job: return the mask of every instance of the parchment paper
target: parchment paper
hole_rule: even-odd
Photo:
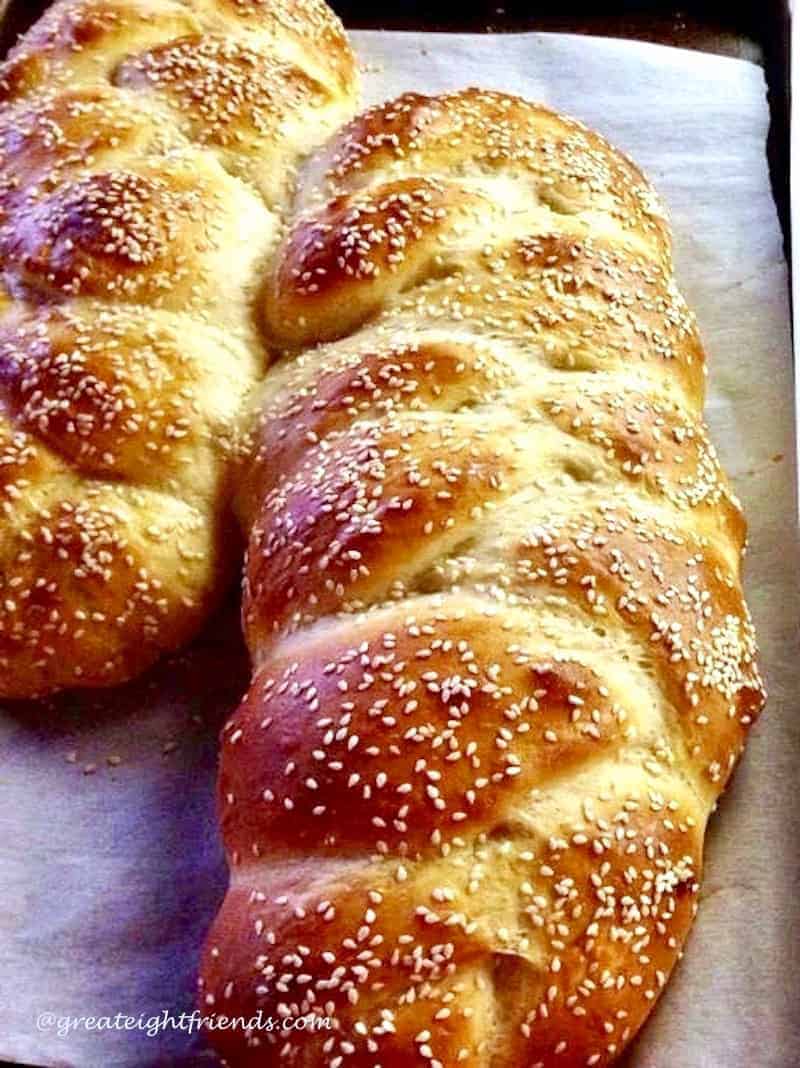
[[[634,43],[551,35],[469,37],[370,33],[353,35],[365,66],[365,90],[370,102],[409,88],[433,91],[470,84],[514,90],[578,116],[630,153],[648,172],[672,211],[679,280],[698,317],[712,359],[708,416],[718,445],[750,517],[749,595],[760,637],[772,699],[709,837],[703,905],[685,958],[630,1060],[638,1068],[792,1068],[800,1062],[797,949],[800,938],[795,890],[799,824],[794,787],[800,749],[797,709],[797,572],[792,368],[786,271],[764,155],[768,116],[762,72],[746,62]],[[36,1029],[36,1014],[108,1015],[191,1011],[198,946],[224,889],[225,875],[212,812],[216,731],[245,685],[246,669],[232,604],[194,647],[141,682],[97,698],[60,700],[58,727],[39,709],[17,707],[0,715],[0,1056],[33,1064],[99,1068],[210,1063],[192,1036],[171,1030],[152,1038],[139,1031],[74,1032],[66,1038]]]

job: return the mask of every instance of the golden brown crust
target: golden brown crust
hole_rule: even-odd
[[[727,482],[706,428],[675,399],[665,396],[655,400],[636,390],[617,392],[615,378],[604,375],[577,377],[568,393],[548,374],[531,375],[483,340],[454,341],[437,332],[418,340],[405,334],[371,339],[359,348],[346,342],[329,347],[323,358],[301,356],[274,369],[265,384],[251,437],[251,456],[237,491],[240,518],[246,530],[253,525],[256,496],[265,497],[281,478],[287,478],[316,445],[347,429],[352,423],[390,418],[404,411],[479,411],[500,399],[527,421],[551,421],[564,434],[597,447],[595,468],[612,467],[617,477],[668,498],[673,505],[707,515],[710,527],[723,526],[740,550],[745,541],[745,526],[740,507]],[[594,477],[597,471],[583,459],[583,477]]]
[[[214,439],[229,427],[245,390],[233,367],[224,375],[217,366],[220,342],[216,334],[194,325],[192,345],[186,345],[181,319],[146,317],[135,311],[90,305],[46,309],[0,323],[0,403],[15,427],[38,439],[77,471],[90,476],[126,480],[164,490],[191,479],[196,468],[216,462]]]
[[[264,388],[270,392],[261,399],[251,439],[251,455],[237,496],[242,524],[248,530],[252,524],[256,494],[261,496],[281,478],[290,475],[312,446],[349,427],[354,420],[368,420],[401,412],[431,409],[450,411],[475,405],[518,381],[514,368],[478,346],[437,338],[432,340],[387,342],[355,351],[346,345],[331,348],[322,366],[301,356],[275,368]]]
[[[241,156],[242,145],[276,138],[291,111],[302,110],[313,102],[321,104],[324,99],[324,89],[298,67],[280,61],[266,49],[258,50],[243,42],[233,41],[222,35],[196,34],[162,44],[122,64],[116,72],[116,83],[141,90],[149,88],[166,98],[178,117],[186,120],[191,138],[201,144],[236,149],[232,157]]]
[[[598,446],[617,467],[621,476],[635,483],[644,483],[652,492],[664,494],[674,506],[685,509],[706,510],[725,530],[738,552],[744,548],[746,528],[740,506],[727,481],[705,426],[683,410],[677,402],[666,399],[655,401],[630,389],[623,394],[590,388],[568,396],[545,397],[539,405],[564,432]]]
[[[348,333],[403,290],[436,270],[443,242],[469,214],[491,206],[477,197],[424,178],[413,178],[384,184],[366,194],[336,197],[310,219],[299,223],[292,231],[280,256],[273,300],[267,302],[267,322],[279,340],[296,344],[327,340]]]
[[[335,123],[341,110],[338,94],[305,69],[275,53],[271,39],[238,41],[223,34],[191,34],[162,44],[123,62],[115,73],[115,84],[135,91],[139,97],[150,96],[155,107],[168,107],[172,120],[191,140],[213,151],[227,169],[256,186],[273,209],[282,211],[290,198],[295,177],[295,161],[304,148],[310,149]],[[316,126],[309,131],[305,119],[311,109],[317,116]],[[269,154],[271,166],[264,167],[264,155]]]
[[[704,396],[704,356],[695,325],[673,281],[660,267],[599,241],[548,232],[495,244],[486,240],[479,226],[487,217],[472,218],[479,227],[467,251],[458,246],[469,240],[453,225],[455,248],[438,240],[449,214],[445,208],[424,227],[417,222],[419,211],[400,232],[400,251],[393,259],[389,253],[393,235],[389,229],[364,236],[363,207],[354,216],[336,199],[313,222],[302,218],[285,242],[267,306],[267,320],[274,337],[287,346],[338,337],[382,312],[388,328],[412,318],[458,329],[468,323],[477,334],[511,341],[556,368],[602,371],[642,364],[645,374],[653,367],[655,379],[664,381],[664,366],[691,398]],[[358,205],[367,202],[380,214],[386,187],[380,185],[376,191],[356,197]],[[330,232],[332,206],[342,231]]]
[[[243,611],[246,631],[256,645],[263,645],[269,633],[290,630],[338,609],[354,609],[389,596],[391,590],[402,591],[409,560],[413,573],[462,536],[465,525],[476,521],[493,503],[506,497],[519,482],[518,442],[506,443],[479,427],[470,427],[471,433],[454,421],[418,419],[374,426],[342,435],[333,446],[310,452],[302,467],[267,496],[250,532]]]
[[[715,783],[724,785],[743,747],[748,730],[763,705],[762,687],[755,662],[756,648],[751,622],[738,580],[738,573],[703,539],[666,526],[649,516],[606,505],[592,515],[574,515],[565,521],[556,518],[531,530],[517,546],[511,589],[523,596],[541,585],[566,597],[573,607],[635,633],[679,722],[687,753],[676,753],[674,759],[692,764]]]
[[[73,87],[78,81],[102,82],[120,59],[135,47],[144,48],[153,43],[192,32],[199,24],[184,5],[172,0],[62,0],[50,7],[45,14],[14,47],[0,70],[0,99],[6,101],[18,98],[37,89],[51,89],[56,86]]]
[[[10,286],[21,296],[31,294],[36,301],[85,296],[188,313],[214,324],[237,324],[241,333],[254,330],[248,290],[253,288],[274,228],[274,221],[259,201],[216,166],[193,154],[176,161],[152,163],[141,167],[95,173],[61,184],[53,193],[16,212],[0,230],[0,245]]]
[[[503,94],[469,90],[435,100],[411,94],[364,113],[310,163],[298,218],[287,234],[263,302],[270,332],[290,352],[259,390],[235,505],[248,541],[243,619],[254,668],[250,689],[223,732],[218,804],[232,881],[206,946],[199,995],[208,1018],[237,1017],[237,1025],[209,1032],[230,1065],[364,1066],[591,1068],[616,1062],[646,1019],[679,956],[696,908],[705,824],[764,702],[753,631],[739,580],[745,524],[701,421],[706,361],[696,325],[672,279],[669,232],[648,182],[630,162],[581,125]],[[304,1029],[246,1027],[259,1012]]]
[[[74,686],[110,686],[135,674],[197,631],[229,581],[239,547],[230,512],[232,462],[244,400],[263,373],[266,357],[256,302],[300,160],[349,114],[355,93],[354,60],[339,22],[321,0],[247,4],[222,0],[57,0],[0,66],[0,255],[3,265],[0,329],[0,696],[31,697]]]
[[[479,603],[466,600],[384,610],[362,622],[342,622],[332,636],[289,644],[284,654],[272,656],[256,674],[243,705],[226,726],[220,782],[223,833],[233,849],[265,855],[286,850],[336,855],[355,849],[417,857],[456,837],[486,832],[512,817],[520,796],[621,745],[629,718],[624,695],[611,694],[592,668],[568,657],[557,658],[519,646],[519,635]]]
[[[227,26],[234,25],[252,30],[274,43],[279,52],[289,51],[293,57],[303,56],[318,77],[340,94],[351,97],[356,79],[356,59],[340,20],[324,0],[201,0],[202,4],[224,20]]]
[[[493,832],[439,851],[438,858],[422,862],[404,857],[350,858],[244,858],[207,943],[200,1000],[207,1012],[254,1019],[258,1011],[276,1018],[328,1017],[329,1027],[301,1032],[255,1031],[246,1038],[234,1028],[214,1033],[230,1064],[356,1065],[430,1063],[445,1065],[534,1064],[548,1067],[610,1064],[627,1044],[665,984],[695,911],[702,831],[692,799],[679,791],[670,803],[608,781],[602,796],[567,808],[548,837],[532,827],[496,825]]]
[[[663,210],[652,187],[632,161],[582,124],[544,107],[503,93],[470,88],[434,98],[410,93],[360,114],[320,154],[311,173],[326,195],[360,189],[374,176],[436,175],[453,179],[466,174],[488,178],[511,173],[524,184],[528,198],[542,202],[558,216],[577,216],[585,212],[602,212],[654,259],[669,264],[671,241]]]
[[[8,223],[13,219],[15,211],[22,210],[60,186],[65,178],[110,165],[128,156],[144,153],[157,136],[146,116],[137,116],[124,98],[101,85],[33,94],[14,105],[0,109],[0,152],[3,162],[0,178],[0,204],[3,220]]]
[[[59,0],[40,19],[10,53],[0,72],[0,100],[9,101],[37,89],[74,86],[76,80],[99,83],[110,79],[119,64],[154,47],[205,31],[227,34],[232,40],[259,39],[272,54],[290,59],[299,66],[307,66],[340,97],[352,98],[356,79],[355,60],[340,21],[322,0],[195,0],[190,7],[179,0]]]
[[[186,642],[212,610],[232,570],[235,542],[226,530],[211,526],[200,509],[146,489],[131,491],[106,482],[88,490],[68,477],[51,477],[46,505],[36,496],[26,505],[17,504],[12,515],[4,518],[5,531],[0,552],[0,664],[4,696],[24,698],[68,687],[106,686],[139,673],[168,648]]]

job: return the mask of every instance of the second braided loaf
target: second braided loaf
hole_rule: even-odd
[[[130,677],[185,641],[201,625],[234,572],[237,541],[230,514],[231,442],[244,399],[266,369],[257,300],[293,186],[297,163],[352,113],[356,85],[355,62],[339,21],[321,0],[59,0],[14,48],[0,75],[0,697],[30,697],[73,686],[108,686]]]
[[[290,352],[264,383],[251,462],[238,490],[238,511],[248,539],[243,619],[254,665],[251,689],[224,730],[219,805],[232,882],[208,941],[200,990],[207,1013],[329,1018],[329,1029],[267,1032],[242,1028],[213,1032],[229,1063],[373,1068],[525,1065],[544,1068],[609,1065],[629,1043],[667,982],[696,908],[705,824],[763,702],[753,632],[739,581],[745,525],[702,422],[704,355],[694,320],[673,281],[669,229],[654,191],[631,162],[577,122],[503,94],[471,90],[432,99],[410,94],[357,118],[314,163],[265,302],[272,336]]]

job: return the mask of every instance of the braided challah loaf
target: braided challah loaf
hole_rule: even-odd
[[[62,0],[25,36],[0,70],[0,248],[5,286],[0,317],[0,696],[29,697],[66,687],[111,685],[133,675],[197,630],[232,573],[238,542],[230,515],[230,445],[242,403],[267,364],[257,309],[268,257],[279,237],[299,161],[353,113],[356,77],[354,59],[339,22],[321,0]]]
[[[577,122],[502,94],[470,90],[435,100],[411,94],[360,116],[311,166],[299,216],[281,248],[265,307],[272,338],[295,355],[271,371],[262,388],[252,461],[238,489],[238,511],[248,538],[243,620],[255,668],[251,688],[224,730],[219,805],[233,880],[207,943],[200,986],[205,1012],[241,1020],[211,1033],[230,1065],[349,1068],[572,1068],[608,1065],[623,1051],[656,1001],[678,957],[696,907],[705,824],[765,700],[739,577],[745,525],[701,421],[705,359],[694,321],[672,281],[669,229],[650,186],[631,162]],[[329,1017],[328,1025],[267,1029],[266,1021],[306,1016]],[[262,1010],[262,1027],[243,1027]]]

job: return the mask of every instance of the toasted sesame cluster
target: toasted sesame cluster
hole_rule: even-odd
[[[243,3],[228,0],[59,0],[16,46],[0,70],[0,256],[4,265],[0,311],[0,696],[28,698],[75,686],[108,686],[130,677],[187,640],[207,617],[235,571],[238,544],[230,504],[232,464],[245,398],[264,373],[269,353],[261,331],[258,301],[299,162],[351,113],[355,92],[354,60],[340,24],[322,1]]]
[[[705,362],[696,324],[673,281],[669,230],[652,188],[632,163],[579,123],[502,94],[470,90],[431,100],[412,93],[364,114],[313,159],[264,297],[269,335],[288,353],[257,390],[250,453],[237,485],[236,508],[248,542],[242,615],[255,670],[248,694],[224,729],[218,803],[233,879],[206,946],[199,996],[208,1014],[329,1019],[326,1028],[215,1030],[212,1038],[231,1065],[348,1068],[590,1068],[615,1062],[649,1014],[680,954],[698,902],[705,824],[764,702],[754,637],[739,579],[745,524],[702,421]]]

